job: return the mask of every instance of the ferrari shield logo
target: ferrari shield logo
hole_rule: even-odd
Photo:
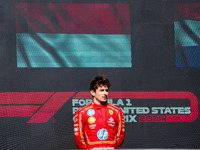
[[[109,110],[109,114],[112,115],[113,115],[113,111],[111,110]]]

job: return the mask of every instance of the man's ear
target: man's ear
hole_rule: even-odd
[[[91,95],[94,96],[95,94],[94,90],[90,90]]]

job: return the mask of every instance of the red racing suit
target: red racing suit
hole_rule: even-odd
[[[93,102],[93,103],[90,104],[78,110],[75,115],[74,126],[74,133],[76,145],[81,149],[100,149],[98,148],[107,149],[112,149],[119,148],[123,144],[125,132],[125,128],[123,114],[120,108],[110,104],[102,105],[98,105]]]

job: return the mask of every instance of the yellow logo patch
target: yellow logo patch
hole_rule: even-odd
[[[89,123],[93,123],[97,120],[93,117],[89,117],[88,120]]]
[[[109,114],[112,115],[113,115],[113,111],[111,110],[109,110]]]

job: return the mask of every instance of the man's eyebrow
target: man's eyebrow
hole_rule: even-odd
[[[110,89],[98,89],[102,91],[104,90],[108,91]]]

